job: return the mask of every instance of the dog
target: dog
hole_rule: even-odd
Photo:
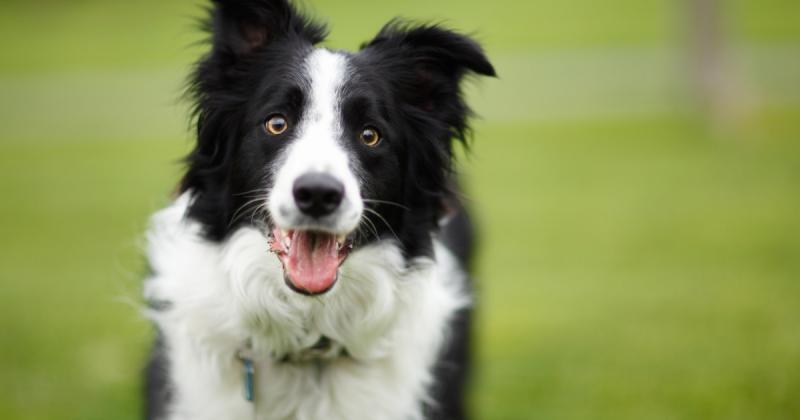
[[[144,284],[146,313],[157,329],[155,344],[145,371],[145,414],[148,419],[384,420],[465,419],[464,394],[469,362],[469,327],[471,292],[469,270],[473,232],[468,216],[459,200],[452,165],[454,143],[468,141],[470,112],[460,89],[466,76],[495,76],[495,70],[477,41],[438,25],[392,20],[355,53],[319,47],[328,31],[285,0],[214,0],[209,10],[210,51],[197,63],[187,90],[195,106],[196,144],[186,159],[186,171],[172,203],[152,216],[146,239],[149,274]]]

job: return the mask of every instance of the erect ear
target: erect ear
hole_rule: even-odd
[[[298,13],[292,5],[286,0],[213,0],[213,7],[211,23],[214,50],[219,53],[237,56],[246,55],[255,51],[274,41],[288,37],[299,37],[313,44],[321,42],[326,37],[326,30],[324,26],[314,22]]]
[[[496,76],[495,70],[478,43],[471,38],[435,25],[425,25],[411,26],[398,21],[392,21],[384,27],[374,39],[363,46],[363,50],[373,52],[402,69],[399,76],[395,76],[395,81],[404,99],[409,103],[447,123],[457,136],[463,136],[468,109],[461,96],[461,82],[465,75],[472,73],[487,76]]]

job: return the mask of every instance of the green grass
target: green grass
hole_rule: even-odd
[[[730,1],[727,20],[750,111],[723,130],[711,131],[695,112],[682,64],[680,2],[616,0],[609,2],[422,2],[314,1],[307,2],[333,23],[332,46],[353,48],[393,15],[445,19],[461,29],[478,30],[502,77],[468,90],[480,114],[473,153],[462,160],[467,195],[481,225],[478,309],[478,358],[471,405],[478,419],[792,419],[800,417],[800,202],[800,33],[798,4],[790,1]],[[0,419],[139,419],[139,375],[152,331],[135,309],[144,265],[139,244],[149,213],[165,204],[182,168],[176,162],[190,147],[184,107],[177,100],[188,63],[199,53],[190,17],[197,16],[200,2],[11,1],[0,6],[0,238]]]
[[[715,143],[689,122],[678,120],[607,122],[565,125],[483,127],[484,138],[504,141],[480,146],[470,176],[473,197],[484,222],[484,242],[480,275],[481,361],[474,406],[484,419],[547,419],[694,418],[791,419],[800,412],[796,394],[800,386],[800,335],[797,331],[800,264],[799,213],[800,151],[794,137],[784,142],[734,145]]]
[[[167,185],[179,173],[168,161],[178,155],[174,141],[155,139],[150,141],[53,143],[43,142],[0,145],[1,190],[6,194],[0,213],[3,236],[0,259],[3,287],[0,297],[0,328],[3,332],[0,390],[0,418],[80,418],[85,419],[134,418],[139,396],[138,380],[149,330],[131,303],[136,302],[143,266],[137,243],[144,225],[144,215],[166,201]]]

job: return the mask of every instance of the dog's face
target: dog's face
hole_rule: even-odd
[[[195,195],[189,216],[202,222],[210,239],[221,240],[242,225],[254,225],[266,233],[265,251],[272,250],[282,262],[287,286],[302,294],[320,294],[330,289],[336,281],[339,267],[353,249],[381,239],[395,239],[409,258],[427,254],[448,188],[452,140],[466,137],[468,109],[460,96],[460,80],[469,72],[493,76],[494,70],[475,41],[435,26],[406,27],[392,22],[356,54],[315,47],[324,37],[324,29],[301,16],[285,0],[217,1],[212,14],[213,44],[211,52],[198,65],[192,84],[198,120],[198,145],[189,157],[189,169],[181,187]]]

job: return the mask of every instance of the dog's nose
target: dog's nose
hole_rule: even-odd
[[[317,218],[329,215],[335,211],[339,206],[343,198],[344,190],[343,184],[332,176],[319,173],[309,173],[301,176],[295,180],[293,187],[293,195],[297,206],[301,212],[309,216]]]

